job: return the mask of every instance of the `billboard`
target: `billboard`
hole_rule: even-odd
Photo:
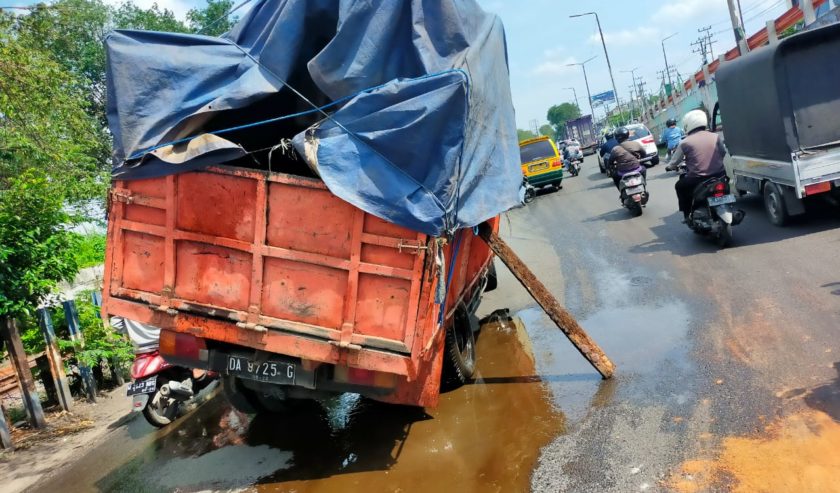
[[[602,102],[615,101],[615,95],[614,91],[610,90],[610,91],[603,92],[592,96],[592,102]]]

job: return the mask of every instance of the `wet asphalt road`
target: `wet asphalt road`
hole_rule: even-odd
[[[479,375],[475,383],[444,395],[438,409],[424,411],[381,405],[346,395],[300,416],[250,418],[232,412],[221,399],[214,399],[173,428],[157,433],[140,419],[115,427],[108,440],[85,454],[74,468],[40,482],[35,491],[196,491],[201,490],[316,491],[562,491],[574,492],[643,491],[795,491],[832,491],[840,482],[840,455],[800,456],[796,447],[824,450],[798,438],[829,436],[840,417],[840,387],[837,374],[840,279],[838,210],[820,206],[792,226],[781,230],[768,224],[758,198],[744,198],[739,205],[748,213],[731,248],[719,250],[711,240],[696,236],[680,223],[673,191],[674,176],[658,166],[649,170],[650,203],[639,219],[620,208],[615,189],[590,156],[579,177],[566,179],[562,191],[542,194],[529,207],[513,210],[502,223],[501,233],[618,365],[616,378],[603,382],[500,264],[500,289],[485,296],[480,315],[507,307],[514,319],[488,321],[478,339]],[[792,434],[793,440],[765,453],[783,456],[773,469],[799,471],[824,461],[826,466],[800,482],[779,475],[764,488],[761,481],[779,472],[750,467],[762,459],[738,456],[738,444],[748,451]],[[784,421],[800,415],[804,424],[791,433]]]

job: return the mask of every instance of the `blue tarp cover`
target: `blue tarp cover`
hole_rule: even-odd
[[[114,137],[115,179],[131,179],[170,174],[235,160],[253,149],[256,142],[241,135],[261,135],[263,148],[293,136],[294,148],[337,196],[380,218],[435,236],[478,224],[516,205],[522,179],[509,78],[504,31],[500,19],[483,11],[473,0],[261,0],[223,37],[137,31],[114,31],[106,41],[108,60],[108,120]],[[258,125],[259,117],[285,117],[283,130],[294,129],[289,135],[274,135]],[[203,134],[202,139],[183,140]]]

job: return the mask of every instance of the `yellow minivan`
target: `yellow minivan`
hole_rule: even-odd
[[[522,171],[531,185],[537,187],[553,185],[559,188],[563,178],[563,161],[553,141],[546,135],[519,142]]]

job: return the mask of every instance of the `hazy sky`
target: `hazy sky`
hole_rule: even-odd
[[[592,94],[610,90],[611,84],[594,16],[570,19],[569,15],[595,10],[599,15],[620,97],[628,99],[632,74],[621,72],[637,68],[636,75],[644,78],[647,91],[656,90],[660,83],[656,72],[664,69],[661,39],[677,32],[677,35],[665,42],[669,65],[676,67],[685,78],[700,68],[701,55],[693,53],[691,43],[699,37],[697,29],[711,25],[717,42],[713,45],[715,56],[735,46],[726,0],[590,0],[583,2],[552,0],[478,0],[485,9],[498,14],[505,25],[510,60],[511,80],[517,122],[520,128],[529,128],[532,118],[545,123],[546,110],[553,104],[573,100],[573,92],[562,88],[574,86],[584,114],[589,113],[583,75],[580,67],[566,67],[568,63],[581,62],[593,56],[598,57],[586,65]],[[748,36],[764,26],[766,20],[776,18],[787,9],[785,0],[740,0]]]

